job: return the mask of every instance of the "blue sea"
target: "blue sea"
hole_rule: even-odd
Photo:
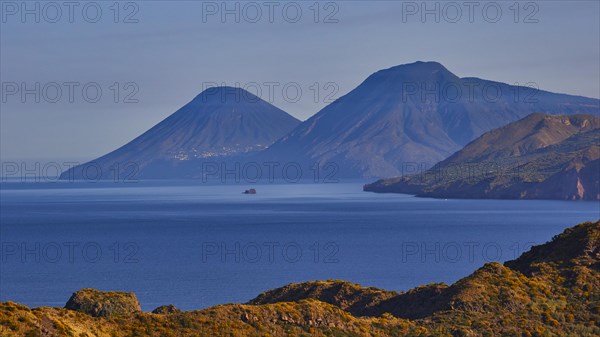
[[[569,226],[600,218],[600,204],[596,202],[536,201],[518,200],[451,200],[429,199],[397,194],[377,194],[362,192],[362,181],[325,184],[303,183],[292,184],[236,185],[206,184],[196,181],[149,181],[129,184],[108,182],[2,183],[0,194],[0,301],[14,301],[31,306],[63,306],[73,292],[82,288],[135,292],[144,310],[171,303],[184,310],[200,309],[217,304],[248,301],[264,291],[290,283],[321,279],[341,279],[400,292],[422,284],[437,282],[452,283],[469,274],[487,262],[512,260],[532,245],[546,242]],[[242,190],[253,187],[257,189],[257,195],[243,195]]]

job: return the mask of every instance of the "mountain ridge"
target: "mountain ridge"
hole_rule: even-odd
[[[439,62],[418,62],[395,66],[374,72],[355,88],[301,123],[281,110],[238,88],[208,89],[162,122],[124,146],[91,162],[103,168],[113,164],[132,162],[138,165],[138,178],[200,178],[202,161],[215,160],[238,163],[261,162],[297,163],[308,171],[316,165],[335,164],[337,178],[377,178],[402,175],[407,165],[417,164],[428,168],[451,155],[485,132],[517,120],[535,112],[570,115],[580,113],[600,115],[600,100],[550,92],[470,77],[460,79]],[[250,98],[270,113],[248,120],[252,114],[245,114],[244,129],[233,122],[241,118],[239,113],[230,118],[217,118],[222,115],[200,122],[181,112],[206,107],[220,112],[233,109],[232,97]],[[83,165],[64,173],[61,178],[80,178]],[[195,123],[205,125],[201,131],[189,127]],[[243,108],[248,110],[253,104],[246,104]],[[182,121],[177,123],[171,121],[178,118]]]

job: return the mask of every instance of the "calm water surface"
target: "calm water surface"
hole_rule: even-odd
[[[600,218],[600,205],[595,202],[468,200],[443,200],[416,198],[408,195],[381,195],[362,192],[362,182],[329,184],[213,185],[182,181],[178,182],[142,182],[134,184],[96,183],[57,183],[37,184],[5,183],[1,184],[0,221],[0,301],[12,300],[31,306],[63,306],[73,291],[86,287],[108,290],[135,291],[145,311],[170,302],[185,310],[197,309],[216,304],[248,301],[263,291],[294,282],[319,279],[342,279],[366,285],[401,291],[422,284],[436,282],[452,283],[489,261],[503,261],[513,259],[533,244],[543,243],[573,224]],[[239,192],[253,186],[258,190],[258,195],[244,195]]]

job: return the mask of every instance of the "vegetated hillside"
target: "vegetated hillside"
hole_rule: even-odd
[[[119,311],[105,311],[106,315],[95,315],[87,309],[39,308],[32,309],[12,302],[0,303],[0,332],[5,336],[391,336],[600,336],[600,221],[580,224],[565,231],[546,244],[534,247],[517,259],[503,264],[489,263],[452,285],[435,284],[420,287],[404,293],[390,292],[340,281],[318,281],[294,284],[263,293],[248,304],[226,304],[197,311],[181,312],[172,307],[162,313],[139,313],[136,305],[131,305],[132,295],[107,293],[111,306]],[[86,302],[92,298],[107,304],[94,290],[85,289],[73,296]],[[128,308],[129,312],[123,313],[122,308]]]
[[[365,191],[404,193],[443,198],[485,198],[591,200],[600,200],[600,117],[591,115],[555,116],[536,113],[513,123],[486,133],[431,169],[415,175],[380,180],[364,187]]]

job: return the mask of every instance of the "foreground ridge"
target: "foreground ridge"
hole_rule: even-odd
[[[517,259],[504,264],[488,263],[470,275],[449,286],[442,284],[425,285],[403,293],[382,290],[341,281],[315,281],[293,284],[263,293],[246,304],[227,304],[196,311],[182,312],[171,305],[158,307],[153,313],[142,313],[133,293],[103,292],[92,289],[83,289],[75,293],[64,308],[31,308],[11,302],[0,303],[0,336],[276,336],[596,336],[600,335],[600,221],[579,224],[554,237],[550,242],[534,247]]]

